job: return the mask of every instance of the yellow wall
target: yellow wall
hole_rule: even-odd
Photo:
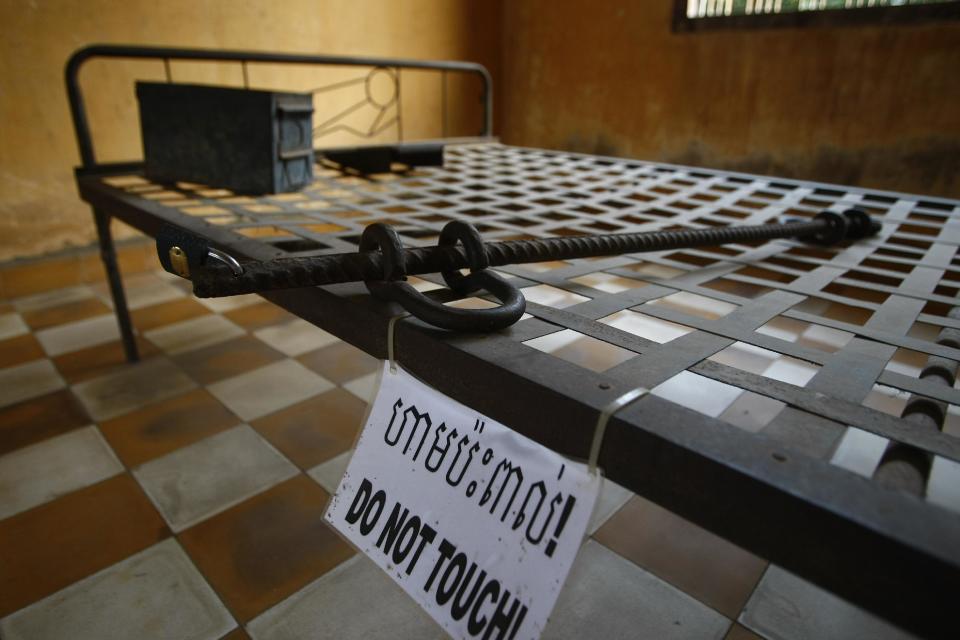
[[[43,1],[0,0],[0,171],[0,261],[90,243],[95,237],[89,210],[78,200],[71,169],[79,163],[63,82],[63,65],[74,50],[91,43],[145,44],[437,59],[460,59],[484,62],[496,75],[498,54],[498,4],[449,0],[262,0],[177,0],[147,1],[75,0]],[[132,83],[133,77],[163,79],[163,66],[157,63],[121,63],[108,69],[105,62],[95,61],[88,64],[81,75],[90,101],[93,132],[99,135],[98,155],[105,160],[139,158],[140,146]],[[440,96],[436,79],[404,74],[404,129],[407,137],[439,136],[439,124],[434,116]],[[339,70],[318,78],[298,69],[260,66],[249,69],[252,86],[307,89],[344,76]],[[240,83],[242,76],[237,66],[173,63],[174,80]],[[462,125],[468,114],[459,113],[457,106],[477,104],[452,91],[452,122]],[[334,107],[349,97],[330,98]]]
[[[88,210],[76,196],[71,170],[78,161],[62,79],[63,65],[73,50],[94,42],[151,44],[482,61],[497,81],[496,130],[505,142],[645,158],[956,197],[960,194],[960,22],[893,27],[739,30],[674,35],[669,27],[673,0],[539,0],[471,2],[464,0],[293,0],[37,1],[0,0],[0,261],[91,243],[95,237]],[[161,64],[125,63],[107,69],[105,62],[92,62],[82,76],[91,100],[91,119],[102,159],[126,159],[140,155],[132,78],[163,78]],[[405,131],[408,137],[439,136],[437,80],[404,74]],[[250,69],[253,86],[306,89],[343,76],[334,71],[320,79],[289,68],[259,67]],[[241,83],[236,66],[173,64],[173,79]],[[476,120],[476,87],[451,83],[451,119],[461,132]],[[332,107],[347,103],[343,96],[329,99]]]
[[[503,3],[501,138],[510,143],[594,152],[923,193],[960,197],[960,22],[884,27],[731,30],[682,34],[671,32],[672,0],[529,0]]]

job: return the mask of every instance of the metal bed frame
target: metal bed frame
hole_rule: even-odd
[[[873,240],[822,249],[787,240],[577,260],[535,268],[524,265],[498,267],[516,286],[550,288],[584,298],[572,306],[527,303],[528,317],[508,329],[484,336],[447,332],[409,318],[395,324],[396,358],[406,369],[443,392],[562,454],[586,459],[599,413],[613,400],[639,386],[653,388],[684,370],[785,404],[757,434],[651,394],[612,416],[598,460],[609,478],[681,516],[914,633],[935,638],[952,635],[954,596],[960,592],[960,516],[917,495],[831,464],[830,457],[848,426],[871,432],[927,457],[960,462],[960,440],[939,428],[929,429],[862,404],[875,385],[892,387],[943,407],[960,404],[957,387],[886,368],[898,350],[942,362],[960,361],[960,318],[952,311],[960,284],[960,201],[638,161],[512,147],[489,141],[447,146],[445,166],[375,176],[351,176],[321,166],[315,183],[299,194],[248,197],[194,185],[156,185],[143,178],[141,163],[101,164],[96,161],[77,76],[81,64],[92,57],[209,60],[428,69],[476,74],[483,80],[484,136],[492,131],[490,74],[476,64],[151,48],[97,46],[78,51],[67,65],[67,85],[83,164],[76,172],[81,197],[93,207],[103,256],[128,357],[137,358],[109,228],[113,216],[154,237],[165,224],[193,233],[240,260],[268,260],[281,256],[355,252],[363,227],[374,222],[391,222],[409,246],[432,245],[445,222],[470,221],[490,240],[769,222],[783,214],[806,219],[825,209],[839,212],[853,206],[868,210],[883,227]],[[399,308],[371,297],[361,283],[262,292],[263,297],[369,353],[386,357],[388,324]],[[709,359],[738,341],[819,366],[816,375],[802,387]],[[566,329],[624,351],[621,363],[598,372],[524,343]],[[845,345],[831,352],[764,333],[763,326],[778,317],[853,334]],[[600,321],[625,310],[684,325],[692,331],[663,345]],[[680,292],[704,296],[734,307],[723,317],[704,318],[651,302]],[[575,280],[596,273],[638,283],[618,290],[590,287]],[[455,299],[449,290],[429,292],[441,302]]]

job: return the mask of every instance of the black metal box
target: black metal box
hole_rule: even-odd
[[[136,90],[139,105],[146,174],[150,179],[161,182],[186,181],[226,188],[241,193],[275,193],[296,190],[309,183],[313,175],[314,155],[312,145],[312,95],[186,84],[137,82]]]

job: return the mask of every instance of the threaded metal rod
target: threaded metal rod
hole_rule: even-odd
[[[804,238],[828,233],[832,227],[830,219],[819,217],[809,221],[699,229],[565,237],[484,243],[490,267],[518,264],[657,251],[740,242],[752,242],[783,238]],[[243,263],[244,273],[235,277],[226,267],[210,266],[193,275],[194,293],[199,297],[216,297],[242,294],[268,290],[383,279],[383,260],[381,252],[360,252],[322,256],[283,258],[262,262]],[[403,251],[406,274],[413,275],[468,268],[470,265],[464,248],[459,244],[455,246],[439,246],[410,248]]]

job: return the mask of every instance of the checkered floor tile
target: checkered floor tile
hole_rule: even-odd
[[[181,282],[161,272],[132,275],[126,283],[143,359],[134,365],[125,363],[105,285],[75,286],[0,302],[0,637],[5,639],[110,638],[418,638],[443,637],[442,631],[381,572],[341,540],[321,519],[325,504],[343,472],[376,378],[376,360],[254,295],[220,300],[193,300]],[[606,483],[585,544],[544,637],[703,638],[904,637],[890,626],[612,483]],[[703,410],[737,419],[756,410],[749,399],[718,396]],[[577,359],[617,358],[612,355],[545,342],[542,349],[570,351]],[[666,397],[684,390],[666,388],[656,391]]]

